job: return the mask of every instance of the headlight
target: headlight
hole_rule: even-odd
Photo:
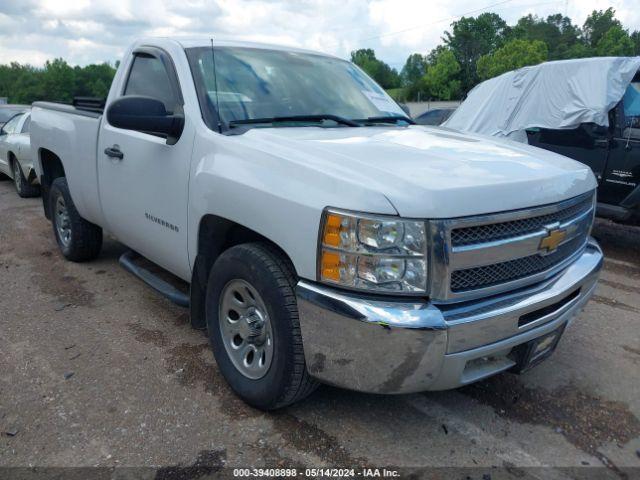
[[[367,290],[384,293],[426,293],[427,277],[427,268],[425,223],[420,221],[404,220],[393,217],[384,217],[325,210],[322,220],[318,265],[319,277],[321,281],[359,290]]]

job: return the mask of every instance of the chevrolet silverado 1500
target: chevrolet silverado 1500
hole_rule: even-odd
[[[189,307],[193,327],[207,329],[218,367],[236,393],[251,405],[270,410],[306,397],[319,382],[367,392],[396,393],[455,388],[506,370],[524,371],[549,356],[567,324],[593,293],[602,261],[601,249],[589,236],[593,221],[596,183],[589,167],[546,150],[445,129],[416,126],[381,88],[353,64],[328,55],[297,49],[245,43],[216,43],[205,40],[146,39],[134,43],[121,62],[105,104],[87,101],[71,105],[36,102],[32,114],[32,144],[43,191],[44,209],[63,255],[73,261],[87,261],[99,255],[104,228],[141,256],[191,284],[188,295],[181,293],[124,254],[122,265],[173,300]]]

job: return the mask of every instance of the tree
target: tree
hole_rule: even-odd
[[[483,80],[494,77],[506,72],[526,66],[538,64],[545,61],[548,57],[548,53],[546,44],[539,40],[529,41],[516,39],[509,42],[502,47],[496,50],[493,54],[484,55],[477,61],[477,71],[479,78]]]
[[[598,10],[600,11],[593,10],[591,14],[587,17],[583,26],[583,33],[585,41],[592,47],[595,48],[602,37],[613,27],[623,28],[621,22],[615,18],[615,10],[610,6],[606,11]]]
[[[363,70],[385,89],[400,87],[400,77],[396,70],[391,68],[388,64],[376,58],[374,50],[370,49],[361,49],[351,52],[351,61]]]
[[[613,26],[601,37],[596,46],[596,54],[599,56],[632,56],[635,52],[635,46],[633,41],[626,30],[619,26]]]
[[[450,100],[459,98],[461,91],[461,81],[457,78],[462,68],[451,50],[441,50],[435,58],[433,63],[427,67],[427,71],[422,80],[425,89],[428,91],[432,98],[444,100]]]
[[[73,68],[68,65],[66,61],[61,58],[57,58],[52,61],[47,61],[42,75],[43,89],[43,94],[49,99],[54,101],[69,102],[72,100],[75,87],[75,76]]]
[[[85,68],[77,67],[74,68],[76,81],[75,96],[91,96],[101,98],[106,98],[116,69],[107,63],[87,65]]]
[[[638,30],[633,32],[630,36],[630,37],[634,44],[634,55],[640,55],[640,30]]]
[[[565,58],[569,59],[578,58],[585,58],[594,56],[593,50],[590,46],[582,42],[580,42],[573,45],[567,50]]]
[[[516,25],[510,33],[511,39],[518,39],[531,41],[538,40],[546,44],[548,51],[548,58],[553,60],[568,58],[568,53],[571,48],[580,41],[581,32],[579,27],[572,24],[570,18],[557,14],[548,16],[545,20],[541,19],[534,15],[530,14],[519,19]]]
[[[13,61],[9,66],[5,65],[0,66],[0,96],[7,96],[9,103],[30,103],[34,100],[43,99],[42,76],[42,71],[28,65],[21,65]]]
[[[75,96],[81,96],[106,97],[116,70],[108,64],[92,65],[71,67],[63,59],[56,59],[45,63],[44,68],[38,68],[28,65],[22,65],[14,62],[9,65],[0,65],[0,96],[7,96],[10,103],[23,103],[28,104],[38,100],[48,100],[69,102]]]
[[[414,53],[409,56],[406,61],[405,64],[400,73],[402,84],[405,87],[411,86],[421,79],[426,72],[427,64],[427,59],[422,55],[418,53]]]
[[[478,81],[476,70],[476,63],[481,56],[493,52],[503,44],[509,29],[505,21],[498,15],[494,13],[484,13],[475,18],[469,17],[463,17],[459,20],[451,24],[451,32],[446,31],[443,38],[444,43],[454,55],[461,68],[460,79],[462,83],[462,87],[465,92],[471,89]]]

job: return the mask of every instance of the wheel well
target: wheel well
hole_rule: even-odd
[[[202,255],[208,257],[207,272],[218,257],[226,250],[234,246],[245,243],[256,242],[262,242],[270,244],[282,252],[285,257],[290,261],[288,255],[276,244],[266,237],[242,225],[224,218],[214,215],[207,215],[201,219],[198,235],[198,255]],[[292,269],[293,265],[291,261]]]
[[[40,159],[40,163],[42,167],[42,174],[40,180],[42,191],[42,198],[45,215],[47,219],[51,219],[49,204],[49,191],[52,183],[57,178],[66,176],[62,162],[60,158],[56,154],[49,150],[45,149],[41,149],[39,153]]]
[[[9,151],[7,155],[7,156],[9,167],[13,168],[13,161],[17,158],[15,154],[11,151]]]
[[[264,236],[240,224],[215,215],[207,215],[201,219],[198,234],[198,249],[192,276],[190,299],[190,312],[192,327],[201,329],[206,327],[205,310],[205,297],[209,273],[216,260],[223,252],[232,247],[240,244],[254,242],[263,242],[271,245],[282,253],[287,260],[295,275],[295,268],[288,255],[276,244]]]

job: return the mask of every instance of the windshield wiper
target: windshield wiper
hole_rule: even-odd
[[[389,123],[398,123],[400,120],[408,124],[415,125],[415,122],[407,116],[397,115],[392,116],[383,116],[369,117],[365,119],[359,119],[355,120],[355,121],[361,124]]]
[[[338,116],[329,114],[318,114],[316,115],[303,115],[285,116],[262,118],[249,119],[233,120],[229,122],[229,127],[232,128],[243,125],[288,122],[320,122],[324,120],[329,120],[344,125],[352,127],[360,127],[361,125],[355,121]]]

